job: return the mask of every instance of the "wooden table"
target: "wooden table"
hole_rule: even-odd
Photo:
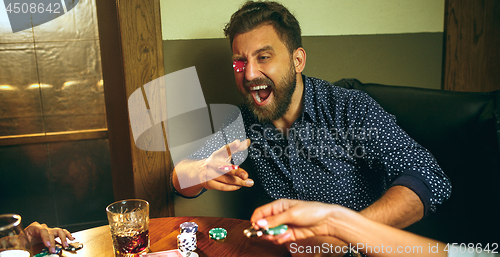
[[[285,245],[277,245],[259,238],[248,238],[244,236],[243,230],[251,226],[251,221],[227,218],[203,217],[170,217],[168,218],[162,218],[150,219],[149,229],[150,237],[150,252],[156,252],[177,249],[177,236],[179,233],[179,225],[184,222],[190,221],[198,223],[199,229],[197,235],[197,252],[200,257],[240,256],[256,256],[260,257],[271,256],[291,256]],[[78,257],[82,256],[93,257],[110,257],[114,256],[110,229],[108,225],[73,233],[77,242],[82,242],[85,246],[75,254],[63,251],[62,256],[69,257]],[[211,240],[207,232],[213,227],[218,227],[225,228],[228,232],[227,238],[221,241]]]

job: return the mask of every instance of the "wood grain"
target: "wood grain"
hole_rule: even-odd
[[[445,43],[443,75],[443,89],[457,91],[482,92],[487,92],[500,89],[500,1],[492,0],[471,1],[467,0],[447,0],[445,10]]]
[[[179,233],[179,225],[188,221],[196,222],[199,227],[197,235],[197,248],[196,252],[202,257],[217,257],[221,256],[228,257],[234,256],[240,257],[249,256],[247,257],[287,256],[291,256],[285,245],[275,245],[268,241],[262,240],[259,238],[246,238],[242,232],[251,225],[250,221],[244,220],[226,218],[206,217],[171,217],[169,218],[163,218],[151,219],[149,224],[150,238],[150,252],[156,252],[177,249],[177,236]],[[109,226],[103,226],[78,232],[73,234],[78,242],[82,242],[85,246],[75,253],[63,252],[62,256],[68,257],[113,256],[113,250]],[[218,241],[209,238],[208,231],[215,227],[225,228],[228,232],[227,239]],[[35,253],[39,253],[42,247],[39,244],[34,250]]]
[[[97,5],[101,46],[114,54],[102,53],[104,86],[109,129],[114,191],[116,200],[127,198],[137,198],[144,199],[150,202],[150,217],[157,217],[174,216],[173,197],[170,190],[169,175],[172,167],[169,152],[160,152],[144,151],[135,146],[129,123],[127,101],[128,97],[137,90],[142,91],[141,87],[147,83],[164,75],[163,53],[161,33],[160,10],[159,0],[138,0],[122,1],[117,0],[113,1],[98,1]],[[156,138],[148,138],[149,142],[157,142],[165,144],[164,136]],[[148,107],[147,99],[143,97]],[[114,68],[122,71],[112,70]],[[107,92],[106,87],[110,88]]]
[[[149,82],[164,75],[162,47],[158,48],[158,40],[161,42],[161,36],[158,38],[158,27],[160,23],[155,14],[159,11],[159,1],[137,1],[120,1],[119,6],[120,20],[122,35],[127,96],[128,96]],[[170,155],[166,152],[150,152],[141,150],[134,145],[134,141],[131,135],[130,140],[132,144],[132,155],[134,166],[134,172],[135,194],[137,198],[148,200],[151,208],[150,212],[152,217],[158,217],[171,216],[173,213],[173,201],[168,198],[169,190]],[[151,138],[151,142],[165,142],[163,134],[161,138]]]
[[[61,142],[94,139],[108,138],[107,128],[103,129],[84,130],[76,131],[72,131],[56,132],[33,134],[29,134],[10,136],[6,136],[0,137],[0,146],[14,145],[33,144],[44,143]]]

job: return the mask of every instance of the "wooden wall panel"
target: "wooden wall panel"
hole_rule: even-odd
[[[468,91],[487,92],[500,89],[500,1],[494,0],[447,0],[445,10],[445,34],[443,80],[443,89],[457,91]]]
[[[149,152],[141,150],[135,146],[129,123],[127,101],[130,95],[145,84],[164,75],[164,71],[159,0],[137,0],[117,1],[98,0],[97,5],[99,29],[101,44],[103,74],[108,122],[108,127],[113,177],[113,185],[116,199],[137,198],[148,200],[150,204],[150,217],[156,217],[173,216],[173,198],[171,194],[169,179],[171,165],[169,152]],[[152,140],[165,140],[161,138]]]

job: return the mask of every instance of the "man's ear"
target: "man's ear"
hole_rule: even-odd
[[[296,73],[302,73],[303,69],[304,70],[306,62],[306,53],[304,48],[300,47],[293,52],[293,60],[295,68]]]

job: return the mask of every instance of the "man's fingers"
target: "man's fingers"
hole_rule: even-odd
[[[242,168],[238,168],[235,173],[235,175],[239,177],[244,180],[248,179],[248,172],[247,172],[243,169]]]
[[[215,154],[222,156],[226,158],[230,157],[233,154],[246,150],[250,145],[250,140],[248,139],[241,141],[237,139],[227,145],[224,146],[215,152]]]
[[[216,180],[220,177],[225,176],[231,176],[239,179],[240,182],[222,181],[225,183],[232,184],[236,184],[247,187],[252,186],[253,186],[253,180],[249,178],[248,172],[247,172],[243,169],[238,167],[238,166],[224,163],[225,164],[219,165],[214,165],[217,167],[213,167],[214,171],[209,171],[207,175],[208,175],[209,178],[217,179]],[[241,183],[241,179],[245,181],[244,183]],[[234,169],[235,166],[237,167],[239,168]]]
[[[242,179],[247,179],[248,177],[248,172],[236,165],[226,164],[222,165],[220,165],[216,168],[219,172],[220,174],[224,174],[236,176],[241,178]]]
[[[218,172],[220,171],[215,171],[215,176],[213,173],[207,175],[205,180],[203,181],[202,186],[207,189],[214,189],[222,191],[232,191],[237,190],[242,187],[250,187],[254,185],[254,181],[250,179],[242,179],[239,177],[232,174],[226,174],[220,175]]]
[[[239,141],[241,140],[236,139],[228,145],[231,152],[232,153],[234,154],[235,153],[246,150],[250,145],[250,141],[251,140],[247,139],[243,141]]]
[[[215,180],[210,180],[212,181],[207,181],[204,185],[205,188],[208,189],[213,189],[221,191],[233,191],[237,190],[241,188],[241,186],[237,185],[226,184]]]
[[[234,153],[243,151],[247,149],[250,145],[250,139],[247,139],[243,141],[239,143],[239,144],[237,148],[233,150],[233,148],[231,148],[231,152]]]
[[[214,179],[214,180],[224,184],[230,185],[234,185],[239,186],[249,187],[253,186],[254,183],[252,179],[242,179],[241,177],[233,175],[234,174],[227,174],[223,175]]]

